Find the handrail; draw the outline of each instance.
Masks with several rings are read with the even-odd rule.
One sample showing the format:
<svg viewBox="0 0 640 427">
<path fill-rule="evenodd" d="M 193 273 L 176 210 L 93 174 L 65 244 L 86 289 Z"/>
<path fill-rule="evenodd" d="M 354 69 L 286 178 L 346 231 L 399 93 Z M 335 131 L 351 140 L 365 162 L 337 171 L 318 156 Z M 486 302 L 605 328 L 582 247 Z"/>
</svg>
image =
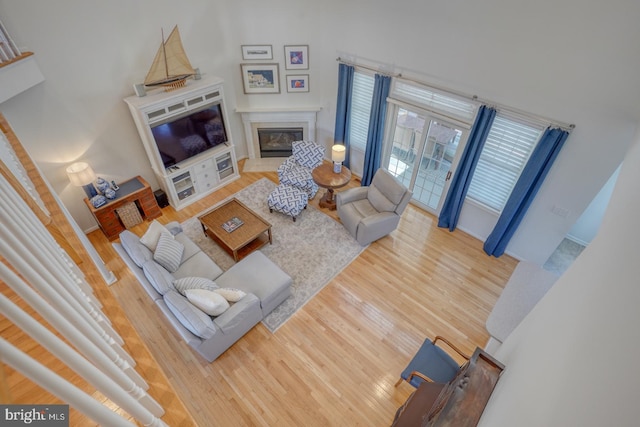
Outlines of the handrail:
<svg viewBox="0 0 640 427">
<path fill-rule="evenodd" d="M 34 54 L 33 52 L 23 52 L 18 56 L 8 61 L 0 63 L 0 68 L 13 64 Z"/>
</svg>

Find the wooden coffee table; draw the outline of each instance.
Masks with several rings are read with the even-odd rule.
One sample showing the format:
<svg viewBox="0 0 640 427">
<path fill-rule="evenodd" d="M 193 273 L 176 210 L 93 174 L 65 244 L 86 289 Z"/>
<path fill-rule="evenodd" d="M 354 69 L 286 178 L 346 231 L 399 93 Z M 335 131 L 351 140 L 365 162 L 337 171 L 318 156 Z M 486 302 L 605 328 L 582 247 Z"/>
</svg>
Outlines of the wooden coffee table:
<svg viewBox="0 0 640 427">
<path fill-rule="evenodd" d="M 348 184 L 351 178 L 351 171 L 346 167 L 342 165 L 340 174 L 333 171 L 333 164 L 329 163 L 324 163 L 312 170 L 312 178 L 319 186 L 327 189 L 327 190 L 320 200 L 318 205 L 322 208 L 327 208 L 330 210 L 336 210 L 336 203 L 334 197 L 334 189 L 343 187 Z"/>
<path fill-rule="evenodd" d="M 238 261 L 250 253 L 262 247 L 268 243 L 272 244 L 271 224 L 263 219 L 258 215 L 237 199 L 233 198 L 216 208 L 198 217 L 203 227 L 203 231 L 234 258 L 234 261 Z M 222 225 L 234 217 L 238 218 L 244 223 L 231 232 L 227 232 Z"/>
</svg>

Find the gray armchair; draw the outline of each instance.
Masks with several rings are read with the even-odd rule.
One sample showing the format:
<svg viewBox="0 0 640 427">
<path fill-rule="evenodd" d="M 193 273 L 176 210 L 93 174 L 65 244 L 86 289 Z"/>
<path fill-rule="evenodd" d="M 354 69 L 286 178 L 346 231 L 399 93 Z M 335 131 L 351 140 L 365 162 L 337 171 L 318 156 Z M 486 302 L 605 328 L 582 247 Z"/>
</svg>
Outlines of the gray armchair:
<svg viewBox="0 0 640 427">
<path fill-rule="evenodd" d="M 336 194 L 336 204 L 338 214 L 344 226 L 362 246 L 366 245 L 392 232 L 398 226 L 401 215 L 411 199 L 412 193 L 387 171 L 381 168 L 376 171 L 370 186 L 349 189 Z"/>
</svg>

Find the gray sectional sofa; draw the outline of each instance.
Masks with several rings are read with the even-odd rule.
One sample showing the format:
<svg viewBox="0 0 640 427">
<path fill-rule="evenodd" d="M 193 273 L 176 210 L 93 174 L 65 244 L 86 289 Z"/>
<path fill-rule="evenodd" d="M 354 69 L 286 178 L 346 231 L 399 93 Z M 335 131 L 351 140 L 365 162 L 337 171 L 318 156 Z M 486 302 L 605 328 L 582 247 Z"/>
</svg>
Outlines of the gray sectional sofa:
<svg viewBox="0 0 640 427">
<path fill-rule="evenodd" d="M 140 237 L 127 230 L 120 234 L 120 242 L 112 243 L 115 249 L 135 275 L 140 283 L 184 340 L 209 362 L 213 361 L 274 309 L 291 295 L 292 278 L 259 251 L 255 251 L 235 264 L 225 272 L 183 233 L 179 223 L 172 222 L 163 227 L 154 220 L 146 234 Z M 218 315 L 210 315 L 205 312 L 210 305 L 205 308 L 194 299 L 197 292 L 207 294 L 234 295 L 230 303 L 225 302 L 224 311 Z M 173 265 L 162 258 L 161 253 L 167 253 L 178 261 Z M 173 238 L 164 235 L 161 249 L 158 236 L 167 231 Z M 187 290 L 196 288 L 206 289 L 204 292 Z"/>
</svg>

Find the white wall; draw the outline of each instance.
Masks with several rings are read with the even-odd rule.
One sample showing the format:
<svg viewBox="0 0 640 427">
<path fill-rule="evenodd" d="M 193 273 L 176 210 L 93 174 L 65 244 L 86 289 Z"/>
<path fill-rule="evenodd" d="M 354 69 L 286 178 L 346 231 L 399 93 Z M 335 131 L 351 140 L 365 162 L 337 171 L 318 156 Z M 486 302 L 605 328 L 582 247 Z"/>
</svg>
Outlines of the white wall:
<svg viewBox="0 0 640 427">
<path fill-rule="evenodd" d="M 158 0 L 92 2 L 61 0 L 56 2 L 0 0 L 0 16 L 18 43 L 35 51 L 46 82 L 0 105 L 14 128 L 83 230 L 96 225 L 82 201 L 83 191 L 69 185 L 63 168 L 77 159 L 87 160 L 101 176 L 118 181 L 139 174 L 156 184 L 136 131 L 122 98 L 133 93 L 131 84 L 143 80 L 160 40 L 160 26 L 168 31 L 177 23 L 190 61 L 204 72 L 225 78 L 229 113 L 236 107 L 300 106 L 322 106 L 318 119 L 318 140 L 330 146 L 333 133 L 337 72 L 336 56 L 350 56 L 367 63 L 382 63 L 387 69 L 575 125 L 575 129 L 507 251 L 542 265 L 618 165 L 630 143 L 640 112 L 637 78 L 640 73 L 640 56 L 637 51 L 639 4 L 621 0 L 608 2 L 568 0 L 521 3 L 493 0 L 478 3 L 453 0 L 447 2 L 339 0 L 295 2 L 291 0 L 219 2 L 185 0 L 180 3 Z M 311 93 L 245 96 L 240 78 L 241 44 L 271 44 L 284 82 L 283 44 L 309 44 Z M 479 215 L 476 208 L 466 205 L 459 226 L 482 239 L 488 235 L 496 218 Z M 232 127 L 239 158 L 247 154 L 240 118 L 232 113 Z M 566 219 L 550 213 L 554 205 L 570 210 Z"/>
<path fill-rule="evenodd" d="M 591 243 L 496 352 L 496 357 L 507 366 L 486 408 L 480 425 L 493 427 L 562 426 L 637 426 L 640 394 L 640 368 L 637 360 L 640 349 L 640 336 L 638 307 L 640 303 L 638 248 L 640 229 L 636 226 L 640 211 L 640 199 L 635 196 L 640 178 L 640 133 L 625 160 L 599 232 Z"/>
<path fill-rule="evenodd" d="M 569 231 L 567 237 L 574 241 L 586 246 L 591 242 L 597 233 L 605 213 L 619 174 L 620 168 L 619 166 L 588 206 Z"/>
</svg>

